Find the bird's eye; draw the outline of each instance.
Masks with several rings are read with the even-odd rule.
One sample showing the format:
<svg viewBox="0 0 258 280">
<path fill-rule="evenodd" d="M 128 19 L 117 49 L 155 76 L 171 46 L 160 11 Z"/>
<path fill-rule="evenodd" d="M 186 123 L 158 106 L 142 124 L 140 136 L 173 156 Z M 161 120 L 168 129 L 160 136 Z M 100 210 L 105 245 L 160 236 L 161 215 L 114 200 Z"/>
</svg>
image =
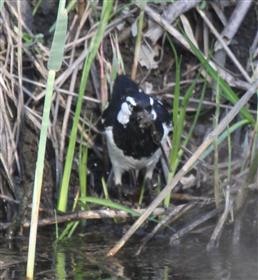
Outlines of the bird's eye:
<svg viewBox="0 0 258 280">
<path fill-rule="evenodd" d="M 134 107 L 134 111 L 137 112 L 143 111 L 142 110 L 141 106 L 137 105 Z"/>
<path fill-rule="evenodd" d="M 152 107 L 153 106 L 150 105 L 146 106 L 145 110 L 146 108 L 146 111 L 151 112 L 152 111 Z"/>
<path fill-rule="evenodd" d="M 126 101 L 127 104 L 130 110 L 134 109 L 133 108 L 133 106 L 130 102 Z"/>
</svg>

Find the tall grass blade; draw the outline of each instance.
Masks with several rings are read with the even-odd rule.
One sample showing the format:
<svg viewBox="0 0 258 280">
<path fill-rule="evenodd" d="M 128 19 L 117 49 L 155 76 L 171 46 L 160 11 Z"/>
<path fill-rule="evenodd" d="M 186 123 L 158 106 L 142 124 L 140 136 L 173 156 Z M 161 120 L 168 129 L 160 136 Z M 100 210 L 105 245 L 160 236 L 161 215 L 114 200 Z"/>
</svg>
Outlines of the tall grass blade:
<svg viewBox="0 0 258 280">
<path fill-rule="evenodd" d="M 207 86 L 207 82 L 205 82 L 201 92 L 201 95 L 199 101 L 193 121 L 188 133 L 183 143 L 183 146 L 186 146 L 191 138 L 193 131 L 197 123 L 198 119 L 200 115 L 201 109 L 203 103 L 204 97 L 206 90 Z"/>
<path fill-rule="evenodd" d="M 235 92 L 233 91 L 226 81 L 223 80 L 219 75 L 219 73 L 210 66 L 207 60 L 199 49 L 198 50 L 190 40 L 186 38 L 188 41 L 190 45 L 193 52 L 200 62 L 207 73 L 213 80 L 217 82 L 219 87 L 221 91 L 222 96 L 232 103 L 232 104 L 236 104 L 239 99 Z M 240 112 L 241 116 L 246 119 L 247 119 L 249 123 L 251 123 L 253 127 L 255 123 L 255 122 L 254 118 L 246 108 L 242 108 Z"/>
<path fill-rule="evenodd" d="M 51 106 L 51 102 L 53 89 L 55 77 L 55 71 L 50 70 L 48 76 L 47 86 L 45 98 L 44 108 L 41 129 L 39 142 L 37 159 L 33 191 L 33 197 L 31 218 L 30 237 L 29 242 L 29 246 L 27 268 L 27 278 L 31 279 L 33 278 L 35 257 L 35 252 L 37 231 L 38 215 L 38 211 L 40 200 L 42 183 L 44 167 L 44 162 L 46 146 L 47 134 L 49 123 L 49 115 Z"/>
<path fill-rule="evenodd" d="M 4 4 L 4 0 L 0 0 L 0 12 L 2 9 Z"/>
<path fill-rule="evenodd" d="M 182 145 L 182 137 L 186 114 L 186 110 L 190 99 L 193 94 L 196 83 L 197 78 L 193 81 L 188 89 L 187 89 L 182 101 L 180 103 L 180 84 L 181 62 L 181 58 L 178 58 L 176 50 L 171 41 L 169 39 L 169 42 L 173 52 L 175 60 L 175 68 L 176 68 L 174 96 L 173 105 L 173 114 L 172 119 L 173 123 L 172 146 L 173 147 L 170 153 L 169 158 L 170 170 L 169 177 L 169 181 L 173 177 L 175 173 L 183 153 L 181 145 Z M 168 207 L 170 202 L 170 194 L 165 200 L 165 206 Z"/>
<path fill-rule="evenodd" d="M 113 0 L 105 0 L 103 3 L 101 17 L 96 35 L 92 40 L 90 46 L 89 50 L 89 54 L 86 59 L 84 64 L 82 76 L 80 84 L 79 94 L 78 96 L 73 123 L 71 132 L 70 137 L 64 170 L 58 203 L 58 210 L 64 212 L 65 212 L 67 207 L 68 193 L 71 172 L 73 160 L 76 141 L 79 119 L 82 106 L 83 98 L 91 67 L 93 61 L 97 53 L 100 44 L 103 38 L 106 25 L 107 25 L 113 6 Z"/>
<path fill-rule="evenodd" d="M 68 273 L 66 271 L 66 254 L 63 252 L 55 252 L 55 256 L 56 260 L 55 262 L 56 264 L 55 269 L 56 279 L 67 279 Z"/>
<path fill-rule="evenodd" d="M 180 77 L 181 59 L 178 58 L 175 48 L 171 42 L 170 41 L 170 45 L 173 51 L 174 56 L 175 60 L 176 73 L 175 80 L 174 99 L 173 100 L 173 114 L 172 118 L 173 124 L 173 134 L 172 138 L 173 148 L 170 154 L 170 164 L 171 172 L 172 174 L 175 169 L 177 164 L 177 157 L 180 144 L 181 132 L 180 134 L 181 128 L 180 130 L 181 123 L 179 123 L 180 108 Z"/>
<path fill-rule="evenodd" d="M 92 203 L 113 209 L 124 211 L 127 213 L 132 215 L 133 216 L 140 216 L 140 214 L 136 211 L 131 209 L 131 208 L 124 206 L 123 205 L 112 201 L 108 199 L 101 199 L 101 198 L 86 196 L 88 197 L 82 197 L 80 198 L 81 202 L 86 203 Z"/>
<path fill-rule="evenodd" d="M 218 138 L 217 136 L 213 143 L 214 151 L 214 161 L 213 165 L 214 175 L 214 196 L 216 208 L 219 208 L 220 203 L 221 199 L 221 192 L 219 170 L 219 151 Z M 219 123 L 220 111 L 220 97 L 221 93 L 220 92 L 220 88 L 218 85 L 218 83 L 216 83 L 216 95 L 215 97 L 216 107 L 214 119 L 213 118 L 214 127 L 217 127 Z"/>
<path fill-rule="evenodd" d="M 245 119 L 240 121 L 239 121 L 231 126 L 221 134 L 219 136 L 217 139 L 217 142 L 219 146 L 227 137 L 235 131 L 239 129 L 239 128 L 248 124 L 249 122 L 249 121 Z M 210 145 L 202 154 L 200 157 L 200 160 L 204 160 L 206 157 L 210 155 L 210 153 L 214 151 L 214 145 Z"/>
<path fill-rule="evenodd" d="M 46 147 L 47 135 L 49 124 L 49 118 L 55 77 L 58 64 L 60 67 L 62 62 L 63 52 L 57 57 L 61 60 L 59 61 L 56 60 L 53 69 L 49 68 L 47 84 L 44 104 L 42 121 L 38 150 L 34 182 L 31 221 L 30 234 L 29 241 L 28 258 L 26 276 L 28 280 L 33 278 L 35 263 L 35 259 L 36 241 L 37 233 L 38 215 L 40 200 L 42 184 L 44 167 L 44 163 Z M 58 25 L 61 29 L 67 26 L 64 21 L 67 20 L 65 9 L 61 10 L 59 8 L 58 20 L 61 20 L 64 24 L 64 26 Z M 64 44 L 64 38 L 60 40 L 59 36 L 54 36 L 53 47 L 59 46 L 59 50 L 63 50 L 65 46 L 59 45 Z M 65 6 L 65 0 L 60 0 L 59 4 L 62 8 Z M 55 31 L 61 33 L 65 36 L 65 32 L 61 32 L 60 30 Z M 54 41 L 58 38 L 58 42 Z M 53 66 L 51 63 L 49 66 Z"/>
<path fill-rule="evenodd" d="M 49 58 L 47 66 L 49 70 L 50 69 L 57 71 L 59 70 L 62 64 L 63 55 L 64 51 L 66 34 L 67 30 L 67 25 L 68 19 L 67 12 L 68 11 L 64 10 L 58 15 L 57 21 L 56 28 L 54 35 L 53 41 Z"/>
<path fill-rule="evenodd" d="M 86 196 L 87 190 L 87 170 L 88 152 L 88 148 L 86 147 L 82 147 L 81 145 L 80 149 L 79 166 L 79 174 L 80 188 L 80 192 L 81 196 Z"/>
<path fill-rule="evenodd" d="M 227 180 L 230 185 L 232 173 L 232 145 L 231 136 L 229 132 L 228 135 L 227 139 L 228 147 L 228 163 L 227 176 Z M 229 128 L 228 126 L 228 128 L 227 131 Z"/>
</svg>

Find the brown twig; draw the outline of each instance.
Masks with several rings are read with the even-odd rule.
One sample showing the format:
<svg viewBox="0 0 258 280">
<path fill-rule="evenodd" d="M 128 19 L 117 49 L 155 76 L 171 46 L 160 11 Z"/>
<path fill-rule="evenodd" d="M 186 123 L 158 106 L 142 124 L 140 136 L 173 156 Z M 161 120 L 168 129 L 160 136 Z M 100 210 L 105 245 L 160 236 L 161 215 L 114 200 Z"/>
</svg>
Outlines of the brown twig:
<svg viewBox="0 0 258 280">
<path fill-rule="evenodd" d="M 167 21 L 170 26 L 172 26 L 171 23 L 172 23 L 182 14 L 186 12 L 196 6 L 200 3 L 200 0 L 190 0 L 192 1 L 184 0 L 180 0 L 182 1 L 177 1 L 172 4 L 168 5 L 164 10 L 160 18 L 161 18 Z M 145 37 L 147 37 L 151 40 L 154 45 L 162 35 L 164 32 L 163 28 L 158 25 L 154 25 L 154 27 L 152 26 L 151 25 L 150 29 L 146 31 Z M 149 11 L 150 14 L 150 11 L 148 7 L 145 8 Z"/>
<path fill-rule="evenodd" d="M 184 47 L 190 51 L 191 51 L 191 49 L 187 41 L 182 34 L 165 19 L 163 18 L 155 11 L 147 5 L 146 5 L 144 9 L 144 10 L 148 16 L 156 22 L 163 28 L 168 32 L 181 43 Z M 178 2 L 180 2 L 179 0 Z"/>
<path fill-rule="evenodd" d="M 145 10 L 141 9 L 140 15 L 139 15 L 137 23 L 137 35 L 135 47 L 133 63 L 131 73 L 131 77 L 134 81 L 136 78 L 137 68 L 139 60 L 139 56 L 141 48 L 142 35 L 143 29 L 144 15 L 144 11 Z"/>
<path fill-rule="evenodd" d="M 147 15 L 161 26 L 171 35 L 183 46 L 188 50 L 192 53 L 192 51 L 187 41 L 183 35 L 167 21 L 163 18 L 155 11 L 147 5 L 145 7 L 145 11 Z M 237 81 L 233 76 L 210 60 L 209 62 L 210 66 L 218 72 L 222 78 L 228 82 L 231 86 L 234 86 L 242 88 L 248 90 L 250 83 L 246 83 L 241 81 Z"/>
<path fill-rule="evenodd" d="M 105 209 L 101 209 L 99 210 L 95 210 L 81 211 L 73 213 L 58 216 L 54 217 L 46 218 L 39 220 L 38 226 L 44 226 L 63 223 L 72 221 L 81 220 L 98 219 L 115 218 L 119 218 L 123 219 L 132 217 L 133 216 L 124 211 L 119 210 Z M 155 216 L 159 216 L 163 214 L 165 210 L 164 208 L 157 208 L 155 212 L 152 214 Z M 146 209 L 135 209 L 134 211 L 139 213 L 139 214 L 143 213 Z M 24 228 L 30 227 L 30 222 L 26 221 L 23 225 Z"/>
<path fill-rule="evenodd" d="M 230 197 L 230 189 L 228 185 L 226 188 L 225 200 L 225 204 L 224 211 L 221 216 L 212 234 L 209 242 L 207 246 L 207 249 L 210 250 L 210 249 L 218 246 L 220 237 L 221 236 L 223 227 L 231 210 L 232 210 L 232 201 Z"/>
<path fill-rule="evenodd" d="M 216 209 L 214 209 L 207 213 L 206 213 L 203 215 L 197 220 L 196 220 L 180 230 L 176 233 L 171 236 L 169 244 L 171 245 L 177 241 L 175 240 L 177 240 L 181 238 L 188 233 L 198 226 L 202 224 L 208 220 L 216 216 L 218 212 L 218 210 Z"/>
<path fill-rule="evenodd" d="M 171 219 L 176 220 L 173 218 L 177 217 L 176 218 L 180 217 L 185 213 L 194 207 L 195 203 L 191 203 L 193 204 L 183 205 L 181 205 L 174 208 L 166 215 L 166 217 L 161 220 L 155 227 L 152 231 L 151 233 L 150 233 L 142 240 L 141 245 L 138 250 L 137 249 L 136 255 L 139 255 L 142 251 L 143 249 L 146 245 L 155 235 L 161 228 L 167 225 L 170 220 L 170 224 L 171 223 Z"/>
<path fill-rule="evenodd" d="M 227 44 L 222 37 L 217 31 L 211 22 L 208 18 L 203 11 L 198 8 L 197 9 L 197 10 L 200 15 L 203 19 L 212 32 L 216 37 L 219 42 L 222 46 L 231 60 L 239 70 L 244 77 L 247 81 L 247 82 L 251 83 L 252 81 L 245 69 L 243 67 L 237 59 L 233 53 L 227 45 Z"/>
</svg>

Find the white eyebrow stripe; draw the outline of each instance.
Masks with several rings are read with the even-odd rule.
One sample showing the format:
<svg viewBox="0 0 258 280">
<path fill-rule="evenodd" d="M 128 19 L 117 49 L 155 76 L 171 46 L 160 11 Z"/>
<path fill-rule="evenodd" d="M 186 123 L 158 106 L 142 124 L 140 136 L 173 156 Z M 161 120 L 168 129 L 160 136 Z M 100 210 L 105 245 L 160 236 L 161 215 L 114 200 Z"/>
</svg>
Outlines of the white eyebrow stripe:
<svg viewBox="0 0 258 280">
<path fill-rule="evenodd" d="M 135 99 L 129 96 L 127 96 L 126 99 L 126 101 L 130 103 L 132 106 L 136 106 L 136 104 Z"/>
<path fill-rule="evenodd" d="M 128 103 L 127 105 L 127 102 L 123 102 L 117 116 L 117 120 L 120 124 L 125 125 L 129 122 L 131 113 L 131 110 Z"/>
<path fill-rule="evenodd" d="M 152 119 L 155 120 L 157 119 L 157 115 L 156 111 L 152 109 L 151 112 Z"/>
</svg>

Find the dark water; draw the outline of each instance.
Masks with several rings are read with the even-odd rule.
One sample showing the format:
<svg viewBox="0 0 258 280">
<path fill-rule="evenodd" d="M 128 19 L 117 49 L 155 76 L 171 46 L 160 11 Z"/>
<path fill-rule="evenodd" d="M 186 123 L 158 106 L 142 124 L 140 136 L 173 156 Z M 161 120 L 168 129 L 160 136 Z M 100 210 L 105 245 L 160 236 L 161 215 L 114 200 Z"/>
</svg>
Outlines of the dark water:
<svg viewBox="0 0 258 280">
<path fill-rule="evenodd" d="M 105 254 L 122 235 L 121 226 L 110 223 L 104 226 L 100 223 L 93 225 L 89 224 L 82 228 L 70 239 L 56 245 L 54 236 L 50 234 L 50 230 L 39 233 L 38 240 L 36 272 L 35 279 L 130 279 L 157 280 L 161 279 L 188 280 L 201 279 L 222 280 L 258 279 L 258 244 L 257 240 L 258 226 L 256 216 L 249 213 L 247 218 L 243 219 L 240 229 L 240 240 L 235 246 L 233 243 L 234 225 L 227 225 L 223 233 L 222 240 L 219 248 L 207 251 L 206 246 L 211 232 L 193 233 L 185 238 L 177 245 L 172 247 L 168 245 L 169 236 L 159 236 L 150 242 L 140 256 L 134 256 L 141 239 L 139 235 L 135 238 L 114 258 L 105 258 Z M 26 267 L 27 239 L 23 238 L 9 244 L 3 239 L 0 244 L 0 279 L 24 279 Z M 255 207 L 253 213 L 257 213 L 257 207 Z"/>
</svg>

